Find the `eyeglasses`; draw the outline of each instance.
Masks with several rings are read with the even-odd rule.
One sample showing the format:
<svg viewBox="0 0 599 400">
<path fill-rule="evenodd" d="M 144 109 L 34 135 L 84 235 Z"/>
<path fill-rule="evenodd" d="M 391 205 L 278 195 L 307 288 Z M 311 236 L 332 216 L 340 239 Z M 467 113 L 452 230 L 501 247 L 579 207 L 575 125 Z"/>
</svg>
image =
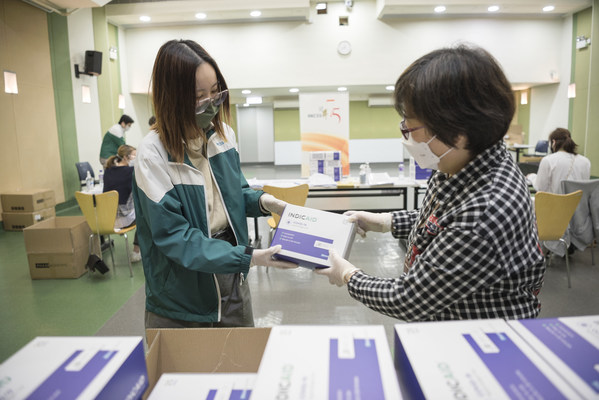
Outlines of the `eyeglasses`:
<svg viewBox="0 0 599 400">
<path fill-rule="evenodd" d="M 417 130 L 424 128 L 424 126 L 422 126 L 411 128 L 407 128 L 406 123 L 405 125 L 405 120 L 402 120 L 400 123 L 400 129 L 403 136 L 405 140 L 408 140 L 409 136 L 410 133 Z"/>
<path fill-rule="evenodd" d="M 221 105 L 226 99 L 228 94 L 228 90 L 223 90 L 212 97 L 199 100 L 196 103 L 195 113 L 200 114 L 204 113 L 211 103 L 216 106 Z"/>
</svg>

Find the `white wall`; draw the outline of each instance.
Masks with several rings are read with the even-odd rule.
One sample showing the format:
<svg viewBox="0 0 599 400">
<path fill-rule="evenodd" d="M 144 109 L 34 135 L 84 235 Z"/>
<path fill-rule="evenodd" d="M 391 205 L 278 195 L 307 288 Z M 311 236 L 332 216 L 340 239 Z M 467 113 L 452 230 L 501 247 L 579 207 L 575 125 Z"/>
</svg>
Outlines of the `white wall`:
<svg viewBox="0 0 599 400">
<path fill-rule="evenodd" d="M 120 55 L 127 60 L 127 84 L 122 90 L 134 93 L 147 93 L 155 56 L 160 46 L 168 40 L 184 38 L 196 40 L 206 48 L 217 61 L 231 89 L 251 88 L 356 85 L 384 85 L 393 84 L 401 72 L 418 57 L 434 49 L 463 42 L 481 45 L 499 60 L 512 84 L 548 85 L 536 87 L 531 94 L 531 143 L 548 134 L 548 126 L 568 126 L 568 103 L 565 93 L 570 73 L 570 45 L 572 26 L 572 19 L 503 19 L 497 18 L 475 19 L 440 18 L 416 20 L 411 19 L 377 20 L 375 1 L 363 0 L 355 3 L 353 11 L 349 15 L 349 26 L 338 26 L 338 16 L 348 14 L 342 2 L 330 2 L 328 15 L 311 15 L 311 22 L 274 22 L 254 24 L 193 25 L 170 27 L 137 28 L 125 30 L 122 36 L 126 43 Z M 345 58 L 337 54 L 336 47 L 340 39 L 352 42 L 353 52 Z M 359 159 L 375 159 L 377 154 L 362 154 Z M 135 110 L 148 106 L 135 103 Z"/>
<path fill-rule="evenodd" d="M 82 75 L 79 78 L 75 78 L 74 65 L 79 63 L 79 71 L 84 70 L 85 51 L 95 49 L 92 25 L 92 9 L 81 9 L 67 17 L 71 69 L 74 105 L 79 157 L 80 161 L 89 161 L 96 173 L 101 167 L 99 156 L 102 138 L 97 83 L 97 77 Z M 91 96 L 91 104 L 82 103 L 82 85 L 90 86 Z"/>
<path fill-rule="evenodd" d="M 257 162 L 270 163 L 274 162 L 274 123 L 273 108 L 268 106 L 261 107 L 237 107 L 237 136 L 241 162 L 248 162 L 255 163 Z"/>
</svg>

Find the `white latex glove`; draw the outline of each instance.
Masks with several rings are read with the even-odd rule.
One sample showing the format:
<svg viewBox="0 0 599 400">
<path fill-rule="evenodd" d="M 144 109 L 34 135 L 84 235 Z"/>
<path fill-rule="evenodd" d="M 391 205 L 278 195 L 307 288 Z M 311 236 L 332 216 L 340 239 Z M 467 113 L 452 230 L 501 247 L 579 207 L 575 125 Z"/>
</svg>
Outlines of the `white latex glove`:
<svg viewBox="0 0 599 400">
<path fill-rule="evenodd" d="M 346 283 L 344 279 L 346 275 L 354 271 L 360 270 L 348 261 L 341 257 L 335 250 L 331 249 L 329 252 L 329 260 L 332 266 L 329 268 L 323 268 L 315 269 L 314 272 L 320 275 L 324 275 L 328 277 L 330 284 L 333 284 L 339 287 L 344 286 Z"/>
<path fill-rule="evenodd" d="M 289 262 L 280 260 L 276 260 L 271 257 L 280 251 L 282 247 L 281 245 L 277 245 L 266 249 L 255 249 L 252 254 L 252 258 L 251 260 L 250 267 L 257 266 L 263 266 L 279 268 L 284 269 L 297 268 L 299 265 Z"/>
<path fill-rule="evenodd" d="M 348 222 L 357 222 L 357 232 L 360 236 L 365 237 L 367 231 L 380 232 L 388 232 L 391 230 L 392 218 L 392 213 L 374 213 L 362 211 L 347 211 L 343 214 L 347 217 Z"/>
<path fill-rule="evenodd" d="M 279 215 L 282 215 L 284 209 L 287 204 L 287 202 L 278 199 L 272 195 L 265 192 L 260 198 L 260 204 L 262 208 L 272 213 L 275 213 Z"/>
</svg>

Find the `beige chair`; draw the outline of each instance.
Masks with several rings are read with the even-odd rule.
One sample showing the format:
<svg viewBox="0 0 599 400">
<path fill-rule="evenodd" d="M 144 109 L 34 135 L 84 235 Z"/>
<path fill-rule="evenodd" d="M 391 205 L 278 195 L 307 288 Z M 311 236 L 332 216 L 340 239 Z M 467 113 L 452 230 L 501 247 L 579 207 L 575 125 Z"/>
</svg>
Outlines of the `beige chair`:
<svg viewBox="0 0 599 400">
<path fill-rule="evenodd" d="M 539 239 L 542 241 L 558 241 L 564 245 L 565 249 L 566 266 L 567 270 L 568 286 L 570 289 L 571 285 L 569 262 L 567 244 L 563 237 L 582 196 L 582 190 L 563 195 L 544 192 L 537 192 L 535 196 L 535 213 L 537 221 Z"/>
<path fill-rule="evenodd" d="M 278 187 L 266 185 L 263 187 L 263 191 L 272 195 L 278 199 L 282 200 L 290 204 L 304 206 L 308 195 L 309 189 L 308 183 L 291 187 Z M 273 234 L 280 220 L 281 216 L 272 212 L 272 216 L 268 218 L 267 222 L 270 228 L 269 233 L 269 244 L 272 242 Z M 267 268 L 267 274 L 268 272 L 268 266 Z"/>
<path fill-rule="evenodd" d="M 114 227 L 117 214 L 118 202 L 118 192 L 115 190 L 99 194 L 91 194 L 79 191 L 74 194 L 81 209 L 92 232 L 89 239 L 89 250 L 92 255 L 94 236 L 107 235 L 110 244 L 110 235 L 116 234 L 124 236 L 125 240 L 129 268 L 131 277 L 133 276 L 133 272 L 131 264 L 129 246 L 127 233 L 136 228 L 136 225 L 120 229 L 115 229 Z M 115 271 L 116 271 L 112 246 L 109 246 L 111 254 L 112 264 Z M 102 259 L 102 253 L 100 249 L 99 254 Z"/>
</svg>

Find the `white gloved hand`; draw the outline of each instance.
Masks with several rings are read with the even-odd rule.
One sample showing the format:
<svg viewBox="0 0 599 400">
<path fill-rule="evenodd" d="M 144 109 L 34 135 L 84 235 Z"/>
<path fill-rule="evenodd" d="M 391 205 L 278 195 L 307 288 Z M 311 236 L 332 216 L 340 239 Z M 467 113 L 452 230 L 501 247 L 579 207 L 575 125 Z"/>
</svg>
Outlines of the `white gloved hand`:
<svg viewBox="0 0 599 400">
<path fill-rule="evenodd" d="M 328 277 L 330 283 L 340 287 L 346 284 L 345 279 L 346 275 L 352 272 L 360 269 L 356 267 L 348 261 L 343 258 L 334 250 L 330 248 L 329 253 L 329 260 L 332 266 L 329 268 L 320 268 L 313 270 L 320 275 L 324 275 Z"/>
<path fill-rule="evenodd" d="M 380 232 L 388 232 L 391 230 L 392 218 L 392 213 L 373 213 L 362 211 L 348 211 L 343 214 L 347 217 L 348 222 L 357 222 L 357 232 L 360 236 L 365 237 L 367 231 Z"/>
<path fill-rule="evenodd" d="M 276 260 L 271 257 L 280 251 L 282 247 L 281 245 L 277 245 L 266 249 L 254 249 L 250 263 L 250 267 L 257 266 L 262 266 L 279 268 L 284 269 L 297 268 L 299 265 L 289 262 L 280 260 Z"/>
<path fill-rule="evenodd" d="M 265 192 L 260 198 L 260 204 L 262 208 L 272 213 L 275 213 L 281 216 L 285 207 L 288 203 L 284 201 L 278 199 L 272 195 Z"/>
</svg>

